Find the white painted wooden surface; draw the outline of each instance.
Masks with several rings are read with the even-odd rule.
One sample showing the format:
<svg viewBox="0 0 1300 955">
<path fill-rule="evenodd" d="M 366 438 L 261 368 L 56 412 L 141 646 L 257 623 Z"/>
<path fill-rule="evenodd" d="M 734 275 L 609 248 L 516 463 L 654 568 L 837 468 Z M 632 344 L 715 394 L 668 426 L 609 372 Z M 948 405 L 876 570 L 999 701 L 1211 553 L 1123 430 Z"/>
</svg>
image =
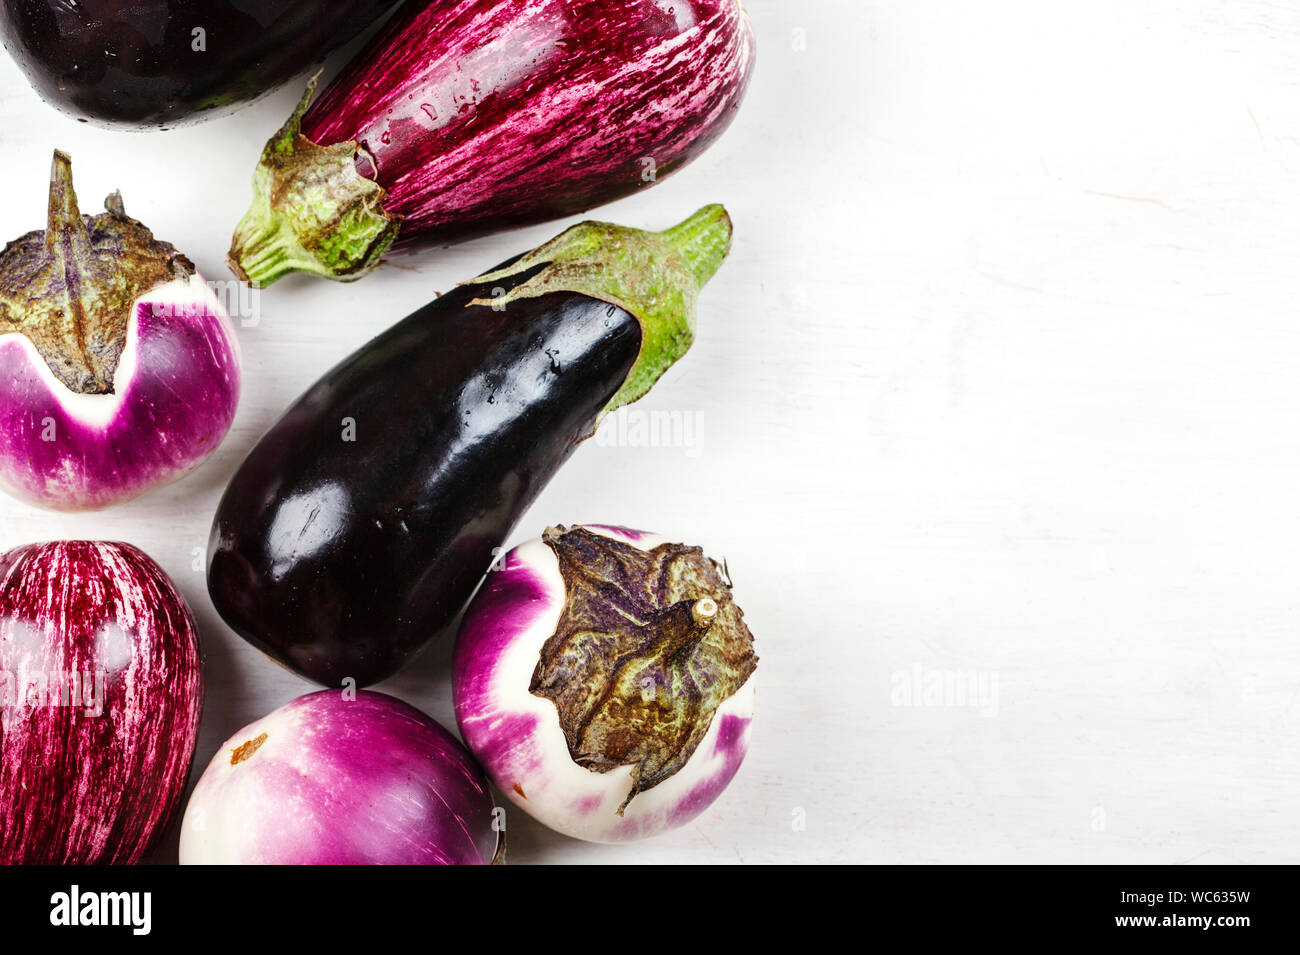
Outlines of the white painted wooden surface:
<svg viewBox="0 0 1300 955">
<path fill-rule="evenodd" d="M 628 224 L 664 227 L 707 201 L 725 201 L 739 228 L 733 257 L 705 294 L 700 342 L 641 407 L 701 415 L 699 451 L 584 445 L 521 524 L 518 541 L 555 522 L 618 521 L 698 542 L 728 560 L 763 659 L 754 747 L 735 784 L 695 825 L 634 847 L 574 843 L 509 815 L 514 862 L 1036 861 L 1069 862 L 1300 862 L 1300 494 L 1300 10 L 1288 2 L 896 2 L 747 0 L 761 46 L 756 80 L 736 125 L 711 152 L 672 180 L 598 214 Z M 204 627 L 208 696 L 196 773 L 231 732 L 310 687 L 266 661 L 221 624 L 192 565 L 224 482 L 258 436 L 325 367 L 453 283 L 556 233 L 562 222 L 448 248 L 348 286 L 289 279 L 262 296 L 260 325 L 242 330 L 248 383 L 234 431 L 213 459 L 185 481 L 108 512 L 66 518 L 0 502 L 0 546 L 66 536 L 124 539 L 144 547 L 176 577 Z M 78 124 L 42 106 L 7 59 L 0 63 L 0 236 L 13 237 L 44 222 L 44 179 L 52 146 L 72 153 L 84 206 L 120 186 L 129 210 L 216 277 L 261 144 L 295 102 L 291 89 L 232 118 L 164 134 L 113 133 Z M 384 687 L 449 722 L 448 647 L 439 647 Z M 966 706 L 941 684 L 965 674 L 985 696 Z"/>
</svg>

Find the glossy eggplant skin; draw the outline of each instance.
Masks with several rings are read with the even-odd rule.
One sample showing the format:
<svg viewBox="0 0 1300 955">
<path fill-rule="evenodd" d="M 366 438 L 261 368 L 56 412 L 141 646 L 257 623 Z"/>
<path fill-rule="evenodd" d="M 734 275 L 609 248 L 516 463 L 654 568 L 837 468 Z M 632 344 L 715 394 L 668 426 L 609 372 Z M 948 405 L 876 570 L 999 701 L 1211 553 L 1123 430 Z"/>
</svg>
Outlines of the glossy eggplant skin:
<svg viewBox="0 0 1300 955">
<path fill-rule="evenodd" d="M 705 151 L 728 127 L 738 111 L 754 67 L 754 38 L 738 0 L 424 0 L 405 5 L 308 110 L 302 120 L 303 135 L 316 144 L 355 140 L 371 155 L 378 181 L 387 189 L 383 208 L 403 218 L 397 248 L 416 249 L 573 214 L 625 197 L 671 174 Z"/>
<path fill-rule="evenodd" d="M 218 508 L 209 548 L 208 588 L 217 610 L 234 630 L 292 670 L 323 685 L 371 684 L 392 674 L 448 625 L 469 597 L 517 520 L 595 422 L 630 373 L 641 348 L 642 326 L 629 312 L 584 294 L 554 292 L 499 308 L 469 302 L 499 296 L 535 273 L 528 270 L 514 279 L 488 286 L 462 286 L 413 314 L 339 364 L 306 392 L 256 446 L 233 478 Z"/>
<path fill-rule="evenodd" d="M 237 277 L 263 287 L 296 270 L 344 282 L 356 279 L 376 267 L 387 250 L 413 252 L 514 227 L 565 217 L 649 188 L 699 156 L 727 129 L 740 107 L 755 64 L 755 39 L 740 0 L 408 0 L 319 96 L 310 88 L 297 110 L 267 144 L 254 175 L 252 202 L 233 234 L 228 262 Z"/>
<path fill-rule="evenodd" d="M 75 116 L 107 124 L 172 125 L 252 100 L 300 74 L 331 50 L 350 40 L 393 5 L 393 0 L 76 0 L 4 0 L 0 16 L 0 38 L 44 100 Z"/>
</svg>

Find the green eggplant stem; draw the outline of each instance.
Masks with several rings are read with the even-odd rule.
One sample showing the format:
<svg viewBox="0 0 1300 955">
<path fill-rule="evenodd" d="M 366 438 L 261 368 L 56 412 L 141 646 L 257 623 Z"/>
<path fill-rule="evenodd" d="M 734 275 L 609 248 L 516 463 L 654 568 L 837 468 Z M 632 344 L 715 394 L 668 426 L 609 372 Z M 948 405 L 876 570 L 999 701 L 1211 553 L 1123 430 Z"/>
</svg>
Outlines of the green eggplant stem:
<svg viewBox="0 0 1300 955">
<path fill-rule="evenodd" d="M 475 299 L 474 303 L 506 309 L 513 302 L 556 292 L 574 292 L 607 302 L 631 313 L 643 327 L 641 351 L 625 382 L 600 414 L 596 425 L 608 414 L 646 394 L 664 372 L 686 352 L 694 340 L 698 294 L 717 271 L 730 250 L 733 226 L 725 207 L 715 204 L 704 207 L 680 224 L 662 232 L 650 232 L 592 220 L 577 225 L 501 269 L 481 275 L 465 284 L 484 286 L 536 269 L 537 273 L 500 295 Z"/>
</svg>

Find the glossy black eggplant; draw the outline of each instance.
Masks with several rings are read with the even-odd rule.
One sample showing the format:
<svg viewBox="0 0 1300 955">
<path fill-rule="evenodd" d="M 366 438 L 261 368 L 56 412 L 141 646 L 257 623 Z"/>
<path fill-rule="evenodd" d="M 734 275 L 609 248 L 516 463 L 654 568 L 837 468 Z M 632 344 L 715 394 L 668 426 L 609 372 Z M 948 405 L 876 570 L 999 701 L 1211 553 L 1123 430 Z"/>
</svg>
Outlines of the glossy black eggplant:
<svg viewBox="0 0 1300 955">
<path fill-rule="evenodd" d="M 394 4 L 394 0 L 69 0 L 4 0 L 0 13 L 0 39 L 45 101 L 76 116 L 110 124 L 169 125 L 252 100 L 296 76 L 359 33 Z"/>
<path fill-rule="evenodd" d="M 296 672 L 325 685 L 370 684 L 391 675 L 453 620 L 525 509 L 603 415 L 643 394 L 693 339 L 695 299 L 730 247 L 730 221 L 721 206 L 710 206 L 664 234 L 585 222 L 543 246 L 433 301 L 344 360 L 307 391 L 253 449 L 228 486 L 217 511 L 209 550 L 208 587 L 217 610 L 238 633 Z"/>
</svg>

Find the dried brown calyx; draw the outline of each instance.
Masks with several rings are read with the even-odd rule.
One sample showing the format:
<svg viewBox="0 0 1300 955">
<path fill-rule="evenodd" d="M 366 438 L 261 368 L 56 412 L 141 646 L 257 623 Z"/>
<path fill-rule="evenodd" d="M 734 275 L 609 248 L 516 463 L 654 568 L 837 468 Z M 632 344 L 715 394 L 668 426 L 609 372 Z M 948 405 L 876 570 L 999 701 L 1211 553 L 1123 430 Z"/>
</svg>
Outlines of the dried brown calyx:
<svg viewBox="0 0 1300 955">
<path fill-rule="evenodd" d="M 195 274 L 193 264 L 168 243 L 156 241 L 148 228 L 126 216 L 120 195 L 115 193 L 105 201 L 106 212 L 92 216 L 79 213 L 68 155 L 56 150 L 52 166 L 47 230 L 31 232 L 8 244 L 0 255 L 0 334 L 18 332 L 28 337 L 56 377 L 72 391 L 84 394 L 111 394 L 117 365 L 126 340 L 132 303 L 158 285 Z"/>
<path fill-rule="evenodd" d="M 255 738 L 251 739 L 232 749 L 230 763 L 233 766 L 250 758 L 261 746 L 268 738 L 268 733 L 263 733 Z"/>
<path fill-rule="evenodd" d="M 571 529 L 549 528 L 543 537 L 558 559 L 567 599 L 555 632 L 543 646 L 529 691 L 555 703 L 572 760 L 590 770 L 604 774 L 620 766 L 632 766 L 632 788 L 619 809 L 620 815 L 634 797 L 668 779 L 686 764 L 704 737 L 720 704 L 739 690 L 757 667 L 752 638 L 720 567 L 698 548 L 669 542 L 647 551 L 579 527 Z"/>
</svg>

